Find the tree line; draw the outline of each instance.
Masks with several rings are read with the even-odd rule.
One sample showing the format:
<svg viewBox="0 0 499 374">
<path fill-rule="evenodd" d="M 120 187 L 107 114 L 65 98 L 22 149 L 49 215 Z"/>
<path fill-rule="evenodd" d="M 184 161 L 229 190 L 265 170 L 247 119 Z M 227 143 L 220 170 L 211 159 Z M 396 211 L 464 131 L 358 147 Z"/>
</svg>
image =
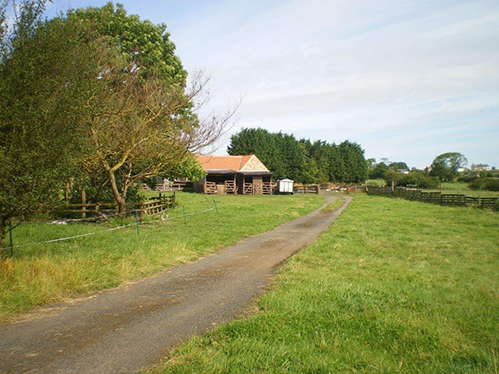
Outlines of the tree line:
<svg viewBox="0 0 499 374">
<path fill-rule="evenodd" d="M 369 179 L 383 179 L 389 184 L 396 186 L 401 186 L 414 185 L 418 187 L 431 189 L 439 186 L 441 182 L 452 182 L 462 174 L 458 171 L 467 165 L 467 160 L 465 156 L 458 152 L 448 152 L 439 155 L 434 159 L 430 167 L 424 170 L 420 170 L 413 168 L 409 171 L 408 165 L 404 162 L 390 162 L 386 159 L 382 159 L 378 164 L 375 159 L 369 159 Z"/>
<path fill-rule="evenodd" d="M 71 10 L 52 19 L 43 19 L 46 0 L 24 0 L 20 3 L 0 1 L 0 246 L 5 237 L 11 217 L 26 218 L 39 211 L 52 208 L 59 203 L 63 194 L 73 195 L 84 188 L 90 201 L 114 200 L 122 213 L 137 183 L 145 178 L 156 175 L 168 177 L 185 176 L 195 179 L 205 175 L 193 153 L 217 140 L 235 111 L 203 119 L 198 116 L 199 105 L 205 102 L 204 89 L 208 79 L 201 73 L 195 73 L 187 84 L 187 73 L 176 53 L 165 24 L 156 25 L 127 13 L 123 6 L 110 3 L 102 7 Z"/>
<path fill-rule="evenodd" d="M 232 136 L 227 151 L 230 155 L 255 154 L 273 173 L 273 179 L 280 179 L 289 178 L 300 183 L 314 183 L 325 184 L 329 182 L 352 183 L 363 183 L 367 177 L 367 165 L 364 155 L 364 151 L 359 144 L 347 140 L 337 145 L 320 140 L 313 142 L 306 139 L 297 139 L 292 135 L 280 132 L 272 133 L 264 129 L 243 128 L 239 133 Z"/>
</svg>

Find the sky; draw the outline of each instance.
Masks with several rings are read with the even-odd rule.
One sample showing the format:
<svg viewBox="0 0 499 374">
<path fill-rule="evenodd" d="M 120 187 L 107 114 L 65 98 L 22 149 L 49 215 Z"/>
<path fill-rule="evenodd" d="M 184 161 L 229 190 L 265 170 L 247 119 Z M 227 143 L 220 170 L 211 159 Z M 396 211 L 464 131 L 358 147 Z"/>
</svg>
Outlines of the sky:
<svg viewBox="0 0 499 374">
<path fill-rule="evenodd" d="M 225 154 L 230 135 L 243 129 L 260 127 L 272 132 L 282 131 L 303 138 L 339 143 L 345 140 L 355 141 L 364 148 L 366 158 L 386 158 L 391 161 L 404 161 L 411 167 L 425 168 L 439 153 L 460 152 L 466 156 L 469 164 L 485 163 L 499 168 L 499 1 L 393 0 L 264 0 L 146 0 L 140 1 L 122 0 L 122 4 L 128 12 L 157 23 L 166 23 L 186 71 L 204 70 L 211 78 L 209 89 L 212 98 L 208 109 L 222 112 L 242 98 L 235 124 L 220 145 L 217 154 Z M 72 8 L 104 5 L 105 1 L 74 0 L 53 0 L 47 11 L 48 16 Z"/>
</svg>

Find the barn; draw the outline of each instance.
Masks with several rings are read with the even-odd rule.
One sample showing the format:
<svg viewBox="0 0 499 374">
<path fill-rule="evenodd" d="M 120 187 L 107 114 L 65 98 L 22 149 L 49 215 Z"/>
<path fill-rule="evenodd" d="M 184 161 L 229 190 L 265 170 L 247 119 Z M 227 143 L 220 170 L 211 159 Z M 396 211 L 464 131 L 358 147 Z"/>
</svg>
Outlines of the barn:
<svg viewBox="0 0 499 374">
<path fill-rule="evenodd" d="M 272 194 L 271 181 L 272 174 L 267 168 L 255 155 L 242 155 L 240 156 L 198 156 L 198 160 L 203 168 L 207 173 L 206 177 L 198 182 L 194 182 L 194 190 L 201 193 L 222 195 L 227 194 L 242 194 L 246 195 L 257 194 Z"/>
</svg>

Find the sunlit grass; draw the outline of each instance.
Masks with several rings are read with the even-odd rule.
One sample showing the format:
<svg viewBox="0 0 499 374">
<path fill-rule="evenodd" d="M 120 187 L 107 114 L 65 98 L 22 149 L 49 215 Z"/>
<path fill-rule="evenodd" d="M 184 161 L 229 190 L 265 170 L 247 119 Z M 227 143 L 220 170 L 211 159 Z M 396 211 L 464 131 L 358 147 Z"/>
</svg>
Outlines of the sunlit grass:
<svg viewBox="0 0 499 374">
<path fill-rule="evenodd" d="M 0 319 L 49 302 L 115 286 L 125 281 L 140 278 L 160 271 L 164 268 L 191 261 L 225 246 L 236 243 L 239 239 L 272 229 L 281 224 L 305 214 L 321 205 L 325 198 L 315 195 L 285 196 L 218 196 L 214 198 L 218 209 L 218 215 L 212 199 L 200 194 L 180 193 L 179 198 L 179 207 L 168 213 L 168 221 L 149 222 L 140 226 L 139 237 L 133 219 L 113 220 L 104 224 L 76 224 L 60 225 L 35 223 L 23 224 L 13 231 L 13 245 L 20 245 L 98 231 L 95 235 L 54 243 L 28 246 L 14 249 L 14 256 L 0 262 Z M 129 228 L 108 232 L 103 231 L 124 224 L 132 224 Z M 184 226 L 182 205 L 185 210 L 187 222 Z M 213 209 L 201 214 L 189 215 L 206 209 Z"/>
<path fill-rule="evenodd" d="M 499 352 L 499 215 L 493 212 L 440 206 L 373 196 L 358 195 L 335 224 L 313 244 L 292 258 L 279 273 L 270 292 L 259 300 L 257 315 L 234 322 L 185 343 L 153 371 L 164 373 L 395 373 L 497 373 Z"/>
<path fill-rule="evenodd" d="M 335 200 L 330 203 L 324 208 L 323 207 L 323 211 L 332 211 L 336 210 L 345 204 L 345 200 L 341 197 L 336 200 Z"/>
<path fill-rule="evenodd" d="M 481 197 L 499 197 L 499 192 L 493 191 L 476 191 L 469 189 L 468 184 L 460 182 L 443 182 L 440 189 L 428 190 L 429 191 L 440 191 L 445 194 L 446 193 L 453 194 L 463 194 L 468 196 Z"/>
</svg>

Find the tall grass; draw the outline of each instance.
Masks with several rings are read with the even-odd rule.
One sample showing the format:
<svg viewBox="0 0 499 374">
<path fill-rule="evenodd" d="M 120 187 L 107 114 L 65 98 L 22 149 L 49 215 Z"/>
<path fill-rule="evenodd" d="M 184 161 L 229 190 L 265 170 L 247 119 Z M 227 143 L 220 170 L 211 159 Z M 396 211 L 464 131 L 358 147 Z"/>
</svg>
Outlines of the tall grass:
<svg viewBox="0 0 499 374">
<path fill-rule="evenodd" d="M 293 196 L 256 196 L 216 196 L 218 215 L 214 209 L 201 214 L 186 216 L 186 226 L 183 220 L 183 212 L 180 207 L 168 213 L 170 221 L 151 222 L 140 226 L 140 237 L 133 226 L 124 229 L 108 232 L 102 231 L 122 224 L 133 223 L 133 220 L 115 220 L 105 224 L 78 224 L 60 225 L 33 223 L 24 224 L 13 231 L 14 244 L 18 245 L 98 231 L 95 235 L 62 242 L 26 246 L 14 250 L 14 256 L 0 263 L 0 318 L 4 318 L 50 302 L 115 286 L 123 282 L 147 276 L 168 267 L 194 260 L 225 246 L 233 244 L 242 238 L 272 229 L 285 222 L 298 217 L 320 206 L 324 197 L 315 195 Z M 179 202 L 187 214 L 213 208 L 213 200 L 199 194 L 179 194 Z"/>
<path fill-rule="evenodd" d="M 226 325 L 184 344 L 152 371 L 164 373 L 379 373 L 497 373 L 499 357 L 499 237 L 499 215 L 493 212 L 430 205 L 396 199 L 359 195 L 331 228 L 313 244 L 291 259 L 279 273 L 271 291 L 260 299 L 256 315 Z"/>
</svg>

